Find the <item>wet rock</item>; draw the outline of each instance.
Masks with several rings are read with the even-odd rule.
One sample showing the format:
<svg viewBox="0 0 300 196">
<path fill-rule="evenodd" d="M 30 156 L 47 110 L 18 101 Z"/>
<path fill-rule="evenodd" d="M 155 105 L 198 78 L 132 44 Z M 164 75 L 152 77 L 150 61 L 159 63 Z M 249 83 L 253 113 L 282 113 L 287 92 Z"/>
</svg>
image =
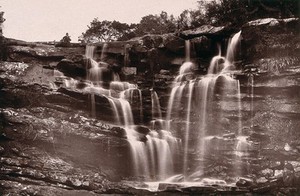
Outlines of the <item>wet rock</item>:
<svg viewBox="0 0 300 196">
<path fill-rule="evenodd" d="M 116 185 L 109 188 L 100 190 L 101 191 L 95 191 L 98 193 L 102 195 L 103 194 L 111 194 L 116 195 L 114 194 L 121 195 L 151 195 L 151 192 L 149 190 L 143 189 L 139 189 L 131 187 L 125 186 Z"/>
<path fill-rule="evenodd" d="M 283 177 L 283 182 L 285 186 L 290 187 L 297 186 L 297 179 L 294 173 L 289 171 L 285 171 Z"/>
<path fill-rule="evenodd" d="M 268 134 L 264 133 L 256 132 L 254 132 L 250 134 L 250 140 L 255 141 L 263 141 L 265 142 L 270 140 L 270 136 Z"/>
<path fill-rule="evenodd" d="M 269 193 L 275 189 L 273 188 L 277 188 L 275 186 L 269 185 L 263 185 L 265 186 L 260 186 L 252 189 L 252 192 L 256 193 L 263 194 Z"/>
<path fill-rule="evenodd" d="M 254 185 L 254 183 L 252 179 L 244 178 L 238 178 L 240 179 L 236 182 L 236 186 L 239 187 L 250 187 Z"/>
<path fill-rule="evenodd" d="M 162 75 L 171 75 L 170 71 L 169 70 L 165 70 L 164 69 L 160 70 L 159 74 Z"/>
<path fill-rule="evenodd" d="M 285 164 L 281 161 L 272 161 L 269 166 L 270 168 L 270 169 L 274 170 L 279 169 L 283 169 L 284 165 Z"/>
<path fill-rule="evenodd" d="M 287 195 L 298 195 L 299 193 L 299 188 L 295 188 L 283 187 L 285 188 L 280 188 L 278 192 L 278 194 Z"/>
<path fill-rule="evenodd" d="M 127 181 L 123 180 L 125 181 L 121 181 L 122 184 L 129 187 L 145 188 L 149 188 L 149 184 L 148 186 L 147 184 L 143 182 L 133 181 Z"/>
<path fill-rule="evenodd" d="M 214 185 L 218 186 L 219 185 L 225 185 L 227 184 L 225 180 L 207 178 L 204 178 L 200 181 L 205 185 L 210 185 L 214 186 Z"/>
<path fill-rule="evenodd" d="M 150 130 L 148 127 L 140 125 L 134 127 L 135 131 L 139 132 L 138 133 L 146 135 L 149 134 Z"/>
<path fill-rule="evenodd" d="M 221 121 L 222 125 L 227 128 L 231 127 L 230 126 L 230 120 L 227 118 L 222 118 Z"/>
<path fill-rule="evenodd" d="M 183 174 L 180 174 L 173 176 L 165 180 L 167 182 L 183 182 L 185 180 L 185 176 Z"/>
<path fill-rule="evenodd" d="M 284 169 L 286 169 L 290 171 L 295 172 L 293 165 L 291 163 L 287 163 L 284 165 Z"/>
<path fill-rule="evenodd" d="M 282 186 L 282 180 L 276 179 L 269 181 L 265 183 L 261 184 L 258 186 L 253 188 L 252 191 L 253 193 L 257 193 L 262 194 L 271 193 L 271 192 L 276 190 L 278 187 Z"/>
<path fill-rule="evenodd" d="M 147 139 L 146 135 L 142 134 L 138 136 L 137 135 L 137 140 L 145 143 L 146 142 L 148 141 L 148 137 Z"/>
<path fill-rule="evenodd" d="M 274 170 L 274 176 L 275 178 L 279 178 L 283 177 L 283 175 L 284 171 L 282 170 Z"/>
<path fill-rule="evenodd" d="M 165 126 L 166 128 L 166 122 L 165 121 L 160 119 L 155 119 L 157 120 L 152 120 L 151 123 L 151 129 L 155 130 L 158 131 L 156 130 L 160 130 L 164 129 Z"/>
<path fill-rule="evenodd" d="M 68 178 L 67 183 L 70 182 L 72 186 L 78 187 L 82 185 L 82 182 L 78 179 L 71 179 L 73 178 L 69 179 Z"/>
<path fill-rule="evenodd" d="M 253 125 L 251 128 L 252 131 L 254 132 L 261 133 L 265 133 L 266 132 L 264 128 L 260 125 Z"/>
<path fill-rule="evenodd" d="M 136 67 L 123 67 L 122 70 L 122 74 L 127 78 L 125 79 L 133 78 L 133 75 L 134 77 L 137 73 L 137 71 Z"/>
<path fill-rule="evenodd" d="M 185 193 L 192 194 L 211 194 L 217 191 L 218 190 L 214 187 L 212 187 L 206 186 L 208 187 L 202 186 L 204 187 L 199 187 L 193 186 L 195 187 L 185 187 L 180 189 Z"/>
<path fill-rule="evenodd" d="M 257 179 L 256 182 L 257 184 L 258 182 L 258 187 L 260 184 L 264 184 L 268 182 L 268 179 L 265 177 L 261 177 Z"/>
<path fill-rule="evenodd" d="M 290 161 L 289 164 L 291 164 L 294 169 L 295 172 L 300 172 L 300 162 L 298 161 Z"/>
<path fill-rule="evenodd" d="M 244 135 L 250 135 L 250 134 L 252 131 L 250 127 L 243 127 L 241 131 L 241 134 Z"/>
<path fill-rule="evenodd" d="M 162 191 L 169 190 L 167 191 L 173 190 L 173 191 L 177 190 L 177 191 L 184 187 L 185 186 L 181 184 L 167 183 L 159 183 L 158 190 Z"/>
<path fill-rule="evenodd" d="M 86 69 L 84 64 L 83 61 L 79 62 L 75 62 L 71 60 L 67 59 L 62 59 L 57 65 L 57 69 L 64 73 L 66 76 L 75 77 L 82 77 L 82 78 L 86 77 L 87 73 L 86 74 Z"/>
<path fill-rule="evenodd" d="M 229 134 L 225 134 L 221 137 L 228 139 L 232 139 L 236 138 L 236 137 L 235 133 L 227 133 Z"/>
<path fill-rule="evenodd" d="M 124 128 L 118 127 L 112 127 L 110 131 L 112 132 L 110 133 L 112 133 L 118 137 L 125 138 L 126 138 L 127 134 L 126 135 L 126 130 Z"/>
</svg>

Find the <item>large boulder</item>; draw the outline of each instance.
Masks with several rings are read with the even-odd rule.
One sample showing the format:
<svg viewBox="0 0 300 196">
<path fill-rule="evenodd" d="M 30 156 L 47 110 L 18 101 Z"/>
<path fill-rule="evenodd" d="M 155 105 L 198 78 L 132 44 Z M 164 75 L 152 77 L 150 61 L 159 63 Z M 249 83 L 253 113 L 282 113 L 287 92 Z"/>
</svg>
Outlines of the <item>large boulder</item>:
<svg viewBox="0 0 300 196">
<path fill-rule="evenodd" d="M 67 76 L 74 77 L 79 77 L 83 78 L 86 77 L 87 74 L 85 66 L 84 59 L 83 59 L 79 61 L 73 61 L 69 59 L 63 59 L 57 64 L 56 68 L 62 72 Z"/>
</svg>

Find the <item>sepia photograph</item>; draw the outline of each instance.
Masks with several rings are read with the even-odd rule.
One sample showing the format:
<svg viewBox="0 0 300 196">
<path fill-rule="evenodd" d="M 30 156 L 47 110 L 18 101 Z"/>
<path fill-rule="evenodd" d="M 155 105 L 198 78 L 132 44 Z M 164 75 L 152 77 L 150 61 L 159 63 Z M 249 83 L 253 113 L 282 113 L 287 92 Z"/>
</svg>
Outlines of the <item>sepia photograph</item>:
<svg viewBox="0 0 300 196">
<path fill-rule="evenodd" d="M 295 196 L 300 194 L 300 0 L 109 0 L 0 0 L 0 196 L 82 196 L 119 195 L 154 196 L 225 195 L 254 195 Z"/>
</svg>

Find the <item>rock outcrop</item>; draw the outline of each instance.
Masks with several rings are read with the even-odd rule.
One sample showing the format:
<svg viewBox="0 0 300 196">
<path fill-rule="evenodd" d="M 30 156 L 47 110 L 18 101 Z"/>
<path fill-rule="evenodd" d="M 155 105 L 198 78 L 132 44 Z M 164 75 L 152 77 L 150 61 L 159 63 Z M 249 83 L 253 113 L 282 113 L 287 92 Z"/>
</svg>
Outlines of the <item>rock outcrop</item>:
<svg viewBox="0 0 300 196">
<path fill-rule="evenodd" d="M 242 53 L 244 61 L 253 61 L 258 60 L 262 58 L 282 57 L 291 56 L 298 56 L 300 52 L 300 23 L 299 18 L 278 19 L 270 18 L 260 19 L 253 21 L 249 22 L 242 27 L 242 38 L 243 36 L 242 45 Z"/>
</svg>

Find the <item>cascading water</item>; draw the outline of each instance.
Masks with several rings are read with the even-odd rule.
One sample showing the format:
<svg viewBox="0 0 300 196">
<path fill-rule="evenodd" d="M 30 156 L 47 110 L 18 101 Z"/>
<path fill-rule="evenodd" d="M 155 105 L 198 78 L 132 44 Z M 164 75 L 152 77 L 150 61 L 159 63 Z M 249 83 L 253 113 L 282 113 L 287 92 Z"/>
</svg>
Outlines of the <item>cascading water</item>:
<svg viewBox="0 0 300 196">
<path fill-rule="evenodd" d="M 241 31 L 237 32 L 239 33 L 234 34 L 234 36 L 229 40 L 227 50 L 226 56 L 226 60 L 230 63 L 231 66 L 234 60 L 235 60 L 235 56 L 237 52 L 238 46 L 240 42 Z"/>
<path fill-rule="evenodd" d="M 224 65 L 225 59 L 226 61 L 225 57 L 222 57 L 221 54 L 221 49 L 219 44 L 218 46 L 218 55 L 214 56 L 211 61 L 208 69 L 208 74 L 214 74 L 218 73 L 223 69 L 222 65 Z"/>
<path fill-rule="evenodd" d="M 204 173 L 205 163 L 205 158 L 208 152 L 210 152 L 212 143 L 216 138 L 221 138 L 220 133 L 215 130 L 221 127 L 217 122 L 222 122 L 224 116 L 222 111 L 226 111 L 226 104 L 227 99 L 236 97 L 238 100 L 235 108 L 238 111 L 237 136 L 237 151 L 241 151 L 241 142 L 246 139 L 240 136 L 240 131 L 242 126 L 241 121 L 241 115 L 240 90 L 239 81 L 232 78 L 229 71 L 234 68 L 234 62 L 236 50 L 239 43 L 241 32 L 238 32 L 229 40 L 226 57 L 221 56 L 221 51 L 219 46 L 219 52 L 217 56 L 213 57 L 208 70 L 208 75 L 201 78 L 195 78 L 193 71 L 194 65 L 190 61 L 190 56 L 186 57 L 186 62 L 183 63 L 179 71 L 179 75 L 175 78 L 168 105 L 166 120 L 167 124 L 166 129 L 175 133 L 178 137 L 183 138 L 183 160 L 182 171 L 187 181 L 192 172 Z M 192 157 L 198 161 L 197 166 L 190 165 Z M 186 48 L 186 55 L 190 55 L 190 49 Z M 185 45 L 189 48 L 189 43 Z M 211 117 L 215 118 L 213 122 Z M 217 145 L 215 148 L 219 148 Z M 194 149 L 192 153 L 191 149 Z"/>
<path fill-rule="evenodd" d="M 151 101 L 152 105 L 151 103 L 152 107 L 152 119 L 162 119 L 162 115 L 161 108 L 158 96 L 156 92 L 152 89 L 151 90 Z"/>
<path fill-rule="evenodd" d="M 150 130 L 147 132 L 140 131 L 139 126 L 134 125 L 136 119 L 143 123 L 143 99 L 141 90 L 138 89 L 136 85 L 120 81 L 117 73 L 112 73 L 111 81 L 109 81 L 109 88 L 107 89 L 102 85 L 108 81 L 103 81 L 104 74 L 111 73 L 107 71 L 108 65 L 103 61 L 107 44 L 104 44 L 102 48 L 102 52 L 100 56 L 100 60 L 98 63 L 95 58 L 95 46 L 87 46 L 85 55 L 88 60 L 87 66 L 87 87 L 83 90 L 91 95 L 92 114 L 93 118 L 97 116 L 97 109 L 95 100 L 95 96 L 101 96 L 106 98 L 114 116 L 113 123 L 116 125 L 123 126 L 126 132 L 128 142 L 129 142 L 131 151 L 134 176 L 142 176 L 148 179 L 153 177 L 153 179 L 163 179 L 173 174 L 173 164 L 172 155 L 176 149 L 177 145 L 177 139 L 172 136 L 170 132 L 163 130 Z M 153 94 L 156 100 L 155 104 L 159 114 L 158 119 L 161 119 L 160 105 L 158 100 L 157 95 Z M 132 109 L 132 106 L 137 109 L 138 111 Z M 139 118 L 135 118 L 138 113 Z"/>
<path fill-rule="evenodd" d="M 112 118 L 114 124 L 124 128 L 126 132 L 128 142 L 130 146 L 133 173 L 135 177 L 143 177 L 148 180 L 163 180 L 175 174 L 182 173 L 186 181 L 195 180 L 205 177 L 205 170 L 210 166 L 207 162 L 207 157 L 215 153 L 216 148 L 219 152 L 223 144 L 221 140 L 225 138 L 223 136 L 226 132 L 221 124 L 229 111 L 228 106 L 228 100 L 237 100 L 233 106 L 238 113 L 238 117 L 235 134 L 234 138 L 236 151 L 235 155 L 236 157 L 233 167 L 240 168 L 241 159 L 249 147 L 246 136 L 242 135 L 241 106 L 241 100 L 240 85 L 238 80 L 233 79 L 230 70 L 234 68 L 234 62 L 236 50 L 239 43 L 241 33 L 239 32 L 229 40 L 226 57 L 222 57 L 220 46 L 217 56 L 213 57 L 210 64 L 207 75 L 199 77 L 194 73 L 195 67 L 194 63 L 190 59 L 190 42 L 186 41 L 186 59 L 180 68 L 179 74 L 174 80 L 167 108 L 166 114 L 163 118 L 158 94 L 151 88 L 152 130 L 135 124 L 143 122 L 143 99 L 141 90 L 138 89 L 136 85 L 120 81 L 118 74 L 110 70 L 108 64 L 103 62 L 105 51 L 108 45 L 103 45 L 99 63 L 97 61 L 95 55 L 96 46 L 87 46 L 85 55 L 88 60 L 87 67 L 87 76 L 86 87 L 82 90 L 90 94 L 92 105 L 91 109 L 93 117 L 97 117 L 97 95 L 106 98 L 114 118 Z M 66 83 L 66 87 L 69 88 L 76 86 L 75 82 L 70 80 Z M 110 81 L 104 81 L 104 74 L 111 74 Z M 237 168 L 236 175 L 240 175 L 240 172 Z M 182 140 L 176 138 L 182 138 Z"/>
<path fill-rule="evenodd" d="M 151 124 L 152 129 L 156 129 L 160 130 L 165 128 L 165 122 L 162 117 L 162 114 L 160 102 L 157 94 L 155 90 L 154 92 L 154 89 L 150 89 L 151 93 L 151 109 L 152 119 Z"/>
</svg>

